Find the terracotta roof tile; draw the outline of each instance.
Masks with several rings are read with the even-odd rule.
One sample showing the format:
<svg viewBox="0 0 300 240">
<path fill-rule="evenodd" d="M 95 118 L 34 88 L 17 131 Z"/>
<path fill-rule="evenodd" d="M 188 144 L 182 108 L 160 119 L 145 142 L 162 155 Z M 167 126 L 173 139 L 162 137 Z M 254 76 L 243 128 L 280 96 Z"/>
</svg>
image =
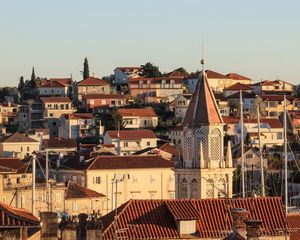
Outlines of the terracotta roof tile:
<svg viewBox="0 0 300 240">
<path fill-rule="evenodd" d="M 229 73 L 225 75 L 234 80 L 252 80 L 249 78 L 236 73 Z"/>
<path fill-rule="evenodd" d="M 22 162 L 19 158 L 0 158 L 0 168 L 1 166 L 0 172 L 6 172 L 6 171 L 18 173 L 25 173 L 27 166 L 27 165 Z"/>
<path fill-rule="evenodd" d="M 236 83 L 230 86 L 225 88 L 224 91 L 230 91 L 235 90 L 233 91 L 244 90 L 251 90 L 253 89 L 249 86 L 238 82 L 239 83 Z"/>
<path fill-rule="evenodd" d="M 176 228 L 175 219 L 189 219 L 187 218 L 197 219 L 197 236 L 201 238 L 212 238 L 217 239 L 227 237 L 232 231 L 232 227 L 233 223 L 231 213 L 232 208 L 243 208 L 250 212 L 248 219 L 262 220 L 262 227 L 261 231 L 264 236 L 272 236 L 277 235 L 282 236 L 285 225 L 285 221 L 281 198 L 279 197 L 268 197 L 264 198 L 214 199 L 190 200 L 131 200 L 120 207 L 118 211 L 117 220 L 117 225 L 118 229 L 123 229 L 128 228 L 129 223 L 135 226 L 128 229 L 127 236 L 131 236 L 134 234 L 137 239 L 162 239 L 181 238 Z M 104 224 L 103 239 L 112 239 L 114 235 L 114 225 L 112 212 L 102 218 Z"/>
<path fill-rule="evenodd" d="M 279 119 L 277 118 L 261 118 L 260 121 L 262 123 L 266 123 L 272 128 L 281 128 L 283 127 Z M 252 123 L 256 124 L 257 123 L 257 119 L 249 119 L 245 118 L 244 121 L 244 123 Z"/>
<path fill-rule="evenodd" d="M 124 169 L 145 168 L 171 168 L 173 167 L 173 163 L 168 160 L 165 159 L 160 156 L 154 155 L 150 155 L 140 156 L 133 155 L 129 156 L 98 156 L 89 167 L 88 170 L 103 169 L 101 170 L 108 169 Z"/>
<path fill-rule="evenodd" d="M 122 115 L 123 117 L 130 116 L 147 117 L 157 117 L 157 115 L 151 107 L 146 107 L 148 108 L 126 108 L 118 109 L 118 113 Z"/>
<path fill-rule="evenodd" d="M 144 138 L 157 138 L 157 137 L 152 130 L 119 130 L 121 131 L 114 130 L 111 130 L 107 131 L 107 133 L 110 137 L 112 139 L 131 140 L 140 140 Z"/>
<path fill-rule="evenodd" d="M 17 132 L 11 135 L 3 137 L 5 138 L 0 139 L 0 142 L 10 143 L 23 142 L 39 142 L 35 140 L 20 133 Z"/>
<path fill-rule="evenodd" d="M 37 218 L 28 211 L 24 209 L 17 208 L 4 204 L 0 202 L 0 226 L 4 227 L 5 226 L 36 226 L 38 227 L 40 223 L 39 219 Z"/>
<path fill-rule="evenodd" d="M 163 144 L 163 145 L 159 147 L 159 150 L 169 153 L 174 156 L 178 153 L 177 152 L 176 148 L 168 143 L 167 143 Z"/>
<path fill-rule="evenodd" d="M 130 78 L 129 81 L 132 84 L 139 84 L 140 80 L 141 81 L 145 84 L 147 84 L 148 80 L 149 82 L 150 80 L 151 84 L 158 84 L 162 82 L 162 80 L 165 80 L 166 82 L 166 84 L 168 84 L 173 80 L 175 84 L 182 84 L 183 82 L 183 78 L 173 77 L 152 77 L 154 78 L 148 77 L 140 77 L 138 78 Z"/>
<path fill-rule="evenodd" d="M 55 102 L 64 103 L 70 103 L 71 101 L 71 99 L 67 97 L 41 97 L 40 100 L 45 103 L 57 103 Z"/>
<path fill-rule="evenodd" d="M 115 69 L 118 69 L 124 72 L 137 70 L 140 71 L 144 68 L 140 67 L 118 67 Z"/>
<path fill-rule="evenodd" d="M 75 139 L 44 139 L 43 142 L 44 147 L 48 149 L 57 148 L 75 148 L 77 147 Z"/>
<path fill-rule="evenodd" d="M 90 119 L 94 118 L 93 114 L 91 113 L 73 113 L 69 114 L 62 114 L 62 116 L 66 119 Z"/>
<path fill-rule="evenodd" d="M 80 86 L 87 86 L 85 85 L 98 86 L 109 85 L 109 83 L 108 83 L 104 80 L 98 78 L 92 77 L 88 77 L 90 78 L 87 78 L 78 82 L 77 85 Z"/>
<path fill-rule="evenodd" d="M 259 95 L 260 98 L 264 101 L 276 101 L 280 102 L 284 101 L 284 95 Z M 297 98 L 293 96 L 287 95 L 286 98 L 286 100 L 291 102 L 292 101 L 296 100 Z"/>
<path fill-rule="evenodd" d="M 41 84 L 40 88 L 59 88 L 57 87 L 65 88 L 66 86 L 66 85 L 59 81 L 49 81 L 45 82 L 42 86 Z"/>
<path fill-rule="evenodd" d="M 245 98 L 254 98 L 254 99 L 256 98 L 256 94 L 255 93 L 251 93 L 243 91 L 242 93 L 242 97 Z M 240 97 L 240 92 L 235 92 L 237 93 L 231 94 L 231 95 L 226 98 L 228 99 L 239 99 Z"/>
<path fill-rule="evenodd" d="M 287 219 L 289 227 L 290 236 L 290 240 L 300 240 L 300 214 L 299 212 L 297 213 L 290 213 L 287 215 Z"/>
<path fill-rule="evenodd" d="M 222 116 L 223 122 L 227 124 L 235 124 L 239 123 L 240 119 L 238 118 L 236 118 L 228 116 Z"/>
<path fill-rule="evenodd" d="M 99 193 L 95 191 L 85 187 L 73 182 L 69 181 L 68 181 L 67 185 L 66 194 L 66 199 L 81 198 L 94 198 L 105 197 L 105 195 L 101 193 Z"/>
</svg>

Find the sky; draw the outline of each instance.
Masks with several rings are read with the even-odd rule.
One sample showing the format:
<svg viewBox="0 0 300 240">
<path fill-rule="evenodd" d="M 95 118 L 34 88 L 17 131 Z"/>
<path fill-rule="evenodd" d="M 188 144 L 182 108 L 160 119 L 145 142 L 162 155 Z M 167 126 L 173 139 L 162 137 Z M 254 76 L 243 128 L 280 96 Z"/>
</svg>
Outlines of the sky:
<svg viewBox="0 0 300 240">
<path fill-rule="evenodd" d="M 119 66 L 138 66 L 149 61 L 158 66 L 162 72 L 167 72 L 182 66 L 190 72 L 200 69 L 200 61 L 202 57 L 202 39 L 204 39 L 204 57 L 206 61 L 205 68 L 225 74 L 231 72 L 236 72 L 251 78 L 255 81 L 281 79 L 296 84 L 300 84 L 300 13 L 300 0 L 253 0 L 249 1 L 235 0 L 130 0 L 53 0 L 49 1 L 33 0 L 20 0 L 8 1 L 0 0 L 0 86 L 17 86 L 20 76 L 30 79 L 32 66 L 34 66 L 36 75 L 42 77 L 68 77 L 72 75 L 74 80 L 82 80 L 80 72 L 83 68 L 84 57 L 88 58 L 90 69 L 90 74 L 100 77 L 112 74 L 114 69 Z"/>
</svg>

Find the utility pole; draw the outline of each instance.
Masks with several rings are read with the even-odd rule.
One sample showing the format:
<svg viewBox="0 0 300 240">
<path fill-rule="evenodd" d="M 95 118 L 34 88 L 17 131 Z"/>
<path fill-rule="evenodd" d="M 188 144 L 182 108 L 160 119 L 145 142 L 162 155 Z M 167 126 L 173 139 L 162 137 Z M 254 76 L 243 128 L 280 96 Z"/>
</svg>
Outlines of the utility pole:
<svg viewBox="0 0 300 240">
<path fill-rule="evenodd" d="M 260 115 L 259 102 L 257 105 L 257 116 L 258 132 L 258 136 L 259 148 L 260 164 L 261 183 L 261 196 L 264 197 L 265 197 L 265 189 L 264 172 L 264 165 L 262 153 L 261 142 L 260 124 Z"/>
<path fill-rule="evenodd" d="M 245 198 L 245 170 L 244 153 L 244 134 L 243 111 L 242 91 L 243 90 L 240 90 L 240 116 L 241 132 L 240 137 L 241 135 L 241 163 L 242 183 L 242 197 Z"/>
<path fill-rule="evenodd" d="M 46 195 L 47 211 L 49 212 L 51 211 L 50 204 L 50 195 L 49 178 L 49 161 L 48 150 L 45 150 L 46 159 L 46 163 L 44 164 L 46 164 L 45 168 L 46 174 L 45 172 L 46 188 Z"/>
<path fill-rule="evenodd" d="M 285 170 L 285 211 L 287 215 L 288 203 L 288 184 L 287 179 L 288 181 L 287 174 L 288 176 L 287 167 L 287 124 L 286 107 L 286 95 L 284 95 L 284 152 Z"/>
<path fill-rule="evenodd" d="M 35 180 L 36 176 L 36 154 L 34 153 L 32 157 L 32 214 L 35 215 L 35 188 L 36 178 Z"/>
</svg>

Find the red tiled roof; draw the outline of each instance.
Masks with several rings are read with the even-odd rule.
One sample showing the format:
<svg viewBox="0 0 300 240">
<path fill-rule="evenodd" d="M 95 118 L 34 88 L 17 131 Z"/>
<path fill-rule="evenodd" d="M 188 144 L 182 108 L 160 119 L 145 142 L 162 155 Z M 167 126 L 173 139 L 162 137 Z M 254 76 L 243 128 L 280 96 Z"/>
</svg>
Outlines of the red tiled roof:
<svg viewBox="0 0 300 240">
<path fill-rule="evenodd" d="M 27 165 L 22 162 L 19 158 L 0 158 L 0 172 L 10 172 L 21 173 L 25 173 L 27 166 Z"/>
<path fill-rule="evenodd" d="M 10 143 L 23 142 L 39 142 L 35 140 L 20 133 L 17 132 L 11 135 L 3 137 L 5 138 L 0 139 L 0 142 Z"/>
<path fill-rule="evenodd" d="M 192 201 L 180 200 L 176 200 L 178 201 L 166 201 L 165 203 L 168 209 L 175 220 L 199 220 L 201 217 L 198 211 Z"/>
<path fill-rule="evenodd" d="M 90 85 L 93 86 L 98 86 L 109 85 L 106 81 L 98 78 L 92 77 L 88 77 L 90 78 L 87 78 L 78 82 L 77 85 L 80 86 Z"/>
<path fill-rule="evenodd" d="M 242 93 L 242 97 L 245 98 L 256 98 L 256 94 L 255 93 L 251 93 L 243 91 Z M 226 98 L 229 99 L 234 99 L 232 98 L 236 99 L 239 99 L 240 97 L 240 92 L 235 92 L 237 93 L 232 94 Z"/>
<path fill-rule="evenodd" d="M 223 122 L 227 124 L 234 124 L 239 123 L 240 119 L 238 118 L 236 118 L 228 116 L 222 116 Z"/>
<path fill-rule="evenodd" d="M 224 91 L 230 91 L 235 90 L 233 91 L 237 90 L 235 91 L 242 90 L 252 90 L 252 88 L 247 85 L 243 84 L 238 82 L 239 83 L 236 83 L 224 89 Z"/>
<path fill-rule="evenodd" d="M 71 99 L 67 97 L 41 97 L 40 100 L 45 103 L 57 103 L 55 102 L 62 103 L 70 103 L 71 101 Z"/>
<path fill-rule="evenodd" d="M 229 199 L 213 199 L 191 200 L 131 200 L 121 206 L 118 212 L 116 225 L 118 229 L 123 229 L 128 228 L 128 224 L 134 224 L 134 227 L 128 229 L 127 236 L 132 236 L 134 231 L 134 236 L 138 239 L 165 239 L 180 238 L 176 225 L 175 219 L 188 219 L 199 219 L 197 222 L 197 235 L 201 238 L 223 238 L 229 235 L 232 231 L 232 227 L 233 223 L 231 213 L 232 208 L 243 208 L 251 213 L 247 219 L 262 220 L 262 227 L 261 231 L 263 236 L 284 236 L 285 220 L 281 197 L 267 197 L 265 198 L 251 198 Z M 104 224 L 103 239 L 112 239 L 114 235 L 114 224 L 112 215 L 111 213 L 101 218 Z M 171 203 L 173 208 L 170 209 Z"/>
<path fill-rule="evenodd" d="M 163 144 L 160 148 L 159 146 L 159 150 L 169 153 L 174 156 L 178 153 L 177 152 L 176 148 L 168 143 Z"/>
<path fill-rule="evenodd" d="M 261 118 L 260 121 L 262 123 L 266 123 L 272 128 L 281 128 L 283 127 L 279 119 L 277 118 Z M 256 124 L 257 123 L 257 119 L 250 119 L 244 118 L 244 123 L 252 123 Z"/>
<path fill-rule="evenodd" d="M 284 101 L 284 95 L 259 95 L 260 98 L 264 101 L 276 101 L 280 102 Z M 292 101 L 296 100 L 297 98 L 293 96 L 289 95 L 287 95 L 286 98 L 286 100 L 291 102 Z"/>
<path fill-rule="evenodd" d="M 101 193 L 99 193 L 95 191 L 85 187 L 73 182 L 69 181 L 68 181 L 67 185 L 66 194 L 66 199 L 81 198 L 94 198 L 105 197 L 105 195 Z"/>
<path fill-rule="evenodd" d="M 70 78 L 51 78 L 47 79 L 42 79 L 40 82 L 41 85 L 43 85 L 48 82 L 55 81 L 57 81 L 67 86 L 67 85 L 71 85 L 73 82 L 74 81 Z"/>
<path fill-rule="evenodd" d="M 44 139 L 43 142 L 44 147 L 47 148 L 65 148 L 75 148 L 77 147 L 75 139 Z"/>
<path fill-rule="evenodd" d="M 290 236 L 290 240 L 300 240 L 300 214 L 299 212 L 297 213 L 288 213 L 287 218 L 287 220 L 289 227 Z"/>
<path fill-rule="evenodd" d="M 118 113 L 124 117 L 129 116 L 147 117 L 157 117 L 157 115 L 151 107 L 146 107 L 148 108 L 126 108 L 118 109 Z"/>
<path fill-rule="evenodd" d="M 28 211 L 27 210 L 13 207 L 10 206 L 0 202 L 0 226 L 4 227 L 15 226 L 19 227 L 24 226 L 36 226 L 38 227 L 40 222 L 38 218 L 37 218 Z"/>
<path fill-rule="evenodd" d="M 126 96 L 119 94 L 105 94 L 98 93 L 94 94 L 86 94 L 82 95 L 82 98 L 87 99 L 122 99 L 126 98 Z"/>
<path fill-rule="evenodd" d="M 110 137 L 112 139 L 131 140 L 140 140 L 144 138 L 157 138 L 157 137 L 152 130 L 119 130 L 121 131 L 114 130 L 111 130 L 107 131 L 107 133 Z"/>
<path fill-rule="evenodd" d="M 205 72 L 207 76 L 208 79 L 230 79 L 228 76 L 221 74 L 220 73 L 209 70 L 206 70 Z"/>
<path fill-rule="evenodd" d="M 55 88 L 60 87 L 65 88 L 66 86 L 66 85 L 59 81 L 49 81 L 45 82 L 42 86 L 41 84 L 40 88 Z"/>
<path fill-rule="evenodd" d="M 160 156 L 154 155 L 146 155 L 142 156 L 136 155 L 133 155 L 129 156 L 98 156 L 89 167 L 88 170 L 95 170 L 116 169 L 120 169 L 149 168 L 147 169 L 156 168 L 171 168 L 173 167 L 173 163 L 168 160 L 165 159 Z"/>
<path fill-rule="evenodd" d="M 234 80 L 252 80 L 249 78 L 236 73 L 229 73 L 225 75 Z"/>
<path fill-rule="evenodd" d="M 62 116 L 66 119 L 90 119 L 94 118 L 93 114 L 91 113 L 73 113 L 69 114 L 62 114 Z"/>
<path fill-rule="evenodd" d="M 270 80 L 266 80 L 252 84 L 252 86 L 271 86 L 275 84 L 275 82 Z"/>
<path fill-rule="evenodd" d="M 198 125 L 216 123 L 222 123 L 222 118 L 219 112 L 219 110 L 215 100 L 214 95 L 208 83 L 206 73 L 203 77 L 202 73 L 197 83 L 197 85 L 189 104 L 183 123 L 185 125 L 195 126 Z"/>
</svg>

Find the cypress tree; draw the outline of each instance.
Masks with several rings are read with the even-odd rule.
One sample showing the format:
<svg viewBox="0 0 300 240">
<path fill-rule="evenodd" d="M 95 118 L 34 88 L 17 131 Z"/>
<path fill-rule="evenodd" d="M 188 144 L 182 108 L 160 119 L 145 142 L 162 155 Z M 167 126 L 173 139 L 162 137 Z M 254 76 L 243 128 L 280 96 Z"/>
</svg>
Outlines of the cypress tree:
<svg viewBox="0 0 300 240">
<path fill-rule="evenodd" d="M 34 67 L 32 67 L 31 81 L 35 81 L 36 79 Z"/>
<path fill-rule="evenodd" d="M 89 77 L 90 76 L 89 73 L 89 66 L 87 58 L 85 58 L 84 61 L 83 77 L 83 79 L 85 79 Z"/>
</svg>

